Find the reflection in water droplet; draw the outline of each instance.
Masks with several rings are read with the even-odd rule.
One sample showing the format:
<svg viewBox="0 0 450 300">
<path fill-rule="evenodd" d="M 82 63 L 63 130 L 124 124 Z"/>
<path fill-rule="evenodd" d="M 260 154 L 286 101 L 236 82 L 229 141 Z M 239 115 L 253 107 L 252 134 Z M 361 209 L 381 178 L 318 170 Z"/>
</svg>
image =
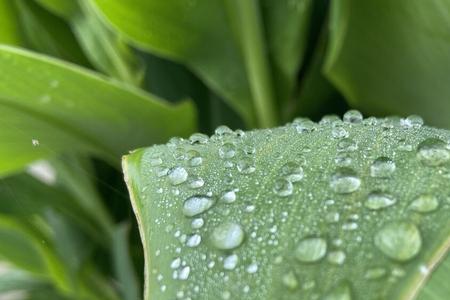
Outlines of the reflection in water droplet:
<svg viewBox="0 0 450 300">
<path fill-rule="evenodd" d="M 417 150 L 417 156 L 420 161 L 424 164 L 428 166 L 438 166 L 444 164 L 450 160 L 450 153 L 446 147 L 446 143 L 439 139 L 435 138 L 428 138 L 419 144 Z"/>
<path fill-rule="evenodd" d="M 390 194 L 379 191 L 374 191 L 369 194 L 365 203 L 365 206 L 370 209 L 374 210 L 378 210 L 395 204 L 397 200 L 393 198 Z"/>
<path fill-rule="evenodd" d="M 188 177 L 188 174 L 186 170 L 182 167 L 175 167 L 171 169 L 170 169 L 168 173 L 168 178 L 171 184 L 174 185 L 178 185 L 186 181 Z"/>
<path fill-rule="evenodd" d="M 343 116 L 343 121 L 349 123 L 360 123 L 363 121 L 363 117 L 361 113 L 359 111 L 355 110 L 348 110 Z"/>
<path fill-rule="evenodd" d="M 386 256 L 399 261 L 406 261 L 411 259 L 419 253 L 422 243 L 422 239 L 418 228 L 412 223 L 401 221 L 398 221 L 389 223 L 381 228 L 376 234 L 374 238 L 374 242 L 377 248 L 383 252 Z"/>
<path fill-rule="evenodd" d="M 293 191 L 293 184 L 289 181 L 285 179 L 277 179 L 274 184 L 273 190 L 275 194 L 281 197 L 286 197 L 292 195 Z"/>
<path fill-rule="evenodd" d="M 212 198 L 207 196 L 194 196 L 189 198 L 184 202 L 183 209 L 183 214 L 186 216 L 191 217 L 200 214 L 204 212 L 213 206 L 214 202 Z"/>
<path fill-rule="evenodd" d="M 396 165 L 394 161 L 387 157 L 378 157 L 372 164 L 370 168 L 370 173 L 372 177 L 384 178 L 388 178 L 389 177 L 393 174 L 396 169 Z"/>
<path fill-rule="evenodd" d="M 214 229 L 212 233 L 210 238 L 212 243 L 216 248 L 226 250 L 232 249 L 238 247 L 243 242 L 245 234 L 242 228 L 239 224 L 235 223 L 223 223 Z"/>
<path fill-rule="evenodd" d="M 409 209 L 419 212 L 424 213 L 431 212 L 437 209 L 439 205 L 439 201 L 438 201 L 437 197 L 434 196 L 430 194 L 422 194 L 413 200 L 409 206 Z"/>
<path fill-rule="evenodd" d="M 327 244 L 325 239 L 317 237 L 310 238 L 302 239 L 295 250 L 295 256 L 299 261 L 309 263 L 318 261 L 324 257 L 326 253 L 327 249 Z"/>
<path fill-rule="evenodd" d="M 341 194 L 345 194 L 354 192 L 358 190 L 361 184 L 361 180 L 353 169 L 349 168 L 338 168 L 335 172 L 331 177 L 330 182 L 330 188 L 335 192 Z"/>
</svg>

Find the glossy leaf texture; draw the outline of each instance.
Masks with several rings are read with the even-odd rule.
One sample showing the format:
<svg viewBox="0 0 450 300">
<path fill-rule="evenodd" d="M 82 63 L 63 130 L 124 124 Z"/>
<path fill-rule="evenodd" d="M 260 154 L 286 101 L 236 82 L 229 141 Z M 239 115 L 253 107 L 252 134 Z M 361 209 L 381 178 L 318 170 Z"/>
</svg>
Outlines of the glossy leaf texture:
<svg viewBox="0 0 450 300">
<path fill-rule="evenodd" d="M 245 132 L 218 127 L 212 137 L 196 134 L 187 139 L 173 139 L 168 144 L 137 150 L 123 159 L 123 166 L 133 205 L 138 221 L 146 258 L 145 272 L 146 282 L 145 299 L 173 299 L 177 297 L 201 299 L 413 299 L 450 248 L 450 189 L 448 183 L 450 168 L 450 132 L 423 126 L 419 117 L 375 119 L 363 119 L 359 112 L 351 111 L 344 115 L 344 121 L 332 116 L 323 118 L 318 124 L 306 119 L 298 119 L 283 127 Z"/>
<path fill-rule="evenodd" d="M 285 98 L 289 93 L 289 89 L 295 76 L 295 70 L 301 62 L 309 12 L 309 1 L 279 1 L 272 3 L 253 1 L 246 3 L 227 1 L 184 0 L 156 1 L 116 1 L 92 0 L 100 11 L 113 26 L 131 40 L 137 46 L 153 53 L 186 64 L 213 90 L 227 101 L 239 113 L 249 126 L 254 126 L 259 123 L 265 124 L 255 113 L 258 109 L 258 98 L 269 98 L 260 108 L 271 107 L 275 101 L 275 95 Z M 273 69 L 276 82 L 274 86 L 270 75 Z M 281 35 L 281 28 L 291 28 Z M 269 113 L 276 115 L 276 109 L 270 109 Z M 247 5 L 247 9 L 241 9 L 240 5 Z M 273 122 L 269 116 L 267 123 Z M 280 42 L 287 47 L 282 49 Z M 264 33 L 265 25 L 269 29 Z M 274 92 L 274 87 L 281 90 Z"/>
<path fill-rule="evenodd" d="M 420 114 L 428 123 L 441 127 L 450 127 L 448 116 L 450 110 L 447 99 L 450 95 L 450 87 L 445 81 L 450 75 L 450 53 L 448 49 L 450 34 L 450 2 L 436 0 L 425 2 L 419 0 L 385 1 L 372 0 L 368 1 L 331 1 L 329 53 L 325 67 L 326 75 L 344 95 L 351 105 L 359 109 L 376 114 L 392 113 L 397 114 Z"/>
<path fill-rule="evenodd" d="M 16 171 L 28 163 L 39 158 L 65 152 L 86 152 L 93 153 L 116 165 L 119 157 L 130 149 L 152 143 L 163 142 L 171 136 L 189 134 L 195 127 L 195 113 L 191 102 L 183 102 L 177 105 L 172 105 L 154 96 L 66 63 L 26 51 L 6 46 L 0 46 L 0 110 L 1 136 L 0 154 L 3 159 L 0 166 L 0 174 Z"/>
</svg>

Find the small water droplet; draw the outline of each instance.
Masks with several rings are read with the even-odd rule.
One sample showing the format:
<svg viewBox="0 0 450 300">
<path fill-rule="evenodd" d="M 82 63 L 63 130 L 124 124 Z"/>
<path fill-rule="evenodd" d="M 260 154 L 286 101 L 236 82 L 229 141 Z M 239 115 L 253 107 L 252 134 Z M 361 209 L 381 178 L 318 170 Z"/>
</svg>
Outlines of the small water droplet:
<svg viewBox="0 0 450 300">
<path fill-rule="evenodd" d="M 248 265 L 246 269 L 247 273 L 253 274 L 257 272 L 258 270 L 258 265 L 257 263 L 253 263 L 249 265 L 249 267 Z"/>
<path fill-rule="evenodd" d="M 357 142 L 350 138 L 344 138 L 338 142 L 337 149 L 338 152 L 353 152 L 357 150 L 358 148 Z"/>
<path fill-rule="evenodd" d="M 294 162 L 288 162 L 281 167 L 281 175 L 287 180 L 291 182 L 296 182 L 300 181 L 304 177 L 304 173 L 303 169 L 298 163 Z"/>
<path fill-rule="evenodd" d="M 372 210 L 378 210 L 395 204 L 397 200 L 393 198 L 390 194 L 379 191 L 374 191 L 369 194 L 365 203 L 366 207 Z"/>
<path fill-rule="evenodd" d="M 187 239 L 186 244 L 189 247 L 197 247 L 201 242 L 201 236 L 198 234 L 194 234 Z"/>
<path fill-rule="evenodd" d="M 333 251 L 328 253 L 327 259 L 330 263 L 338 265 L 342 265 L 344 262 L 346 258 L 346 254 L 342 251 L 338 250 L 339 251 Z"/>
<path fill-rule="evenodd" d="M 205 196 L 192 196 L 185 201 L 183 207 L 183 214 L 186 216 L 190 217 L 195 216 L 202 213 L 206 211 L 212 207 L 214 203 L 214 201 L 211 197 Z"/>
<path fill-rule="evenodd" d="M 168 178 L 171 184 L 174 185 L 178 185 L 186 181 L 188 177 L 188 174 L 186 170 L 182 167 L 175 167 L 171 169 L 170 169 L 168 173 Z"/>
<path fill-rule="evenodd" d="M 224 269 L 231 270 L 232 270 L 237 266 L 239 258 L 238 257 L 236 254 L 234 254 L 227 256 L 224 260 L 223 265 Z"/>
<path fill-rule="evenodd" d="M 198 229 L 202 227 L 203 227 L 204 223 L 204 222 L 203 218 L 197 218 L 193 220 L 192 219 L 191 226 L 194 229 Z"/>
<path fill-rule="evenodd" d="M 424 121 L 423 120 L 420 116 L 416 115 L 411 115 L 404 119 L 401 119 L 400 122 L 401 126 L 408 129 L 411 128 L 415 128 L 415 129 L 419 128 L 423 125 Z"/>
<path fill-rule="evenodd" d="M 33 139 L 31 140 L 32 146 L 36 147 L 40 145 L 40 144 L 39 140 L 35 139 Z"/>
<path fill-rule="evenodd" d="M 383 252 L 387 256 L 395 260 L 402 261 L 406 261 L 411 259 L 419 253 L 422 243 L 422 239 L 418 228 L 412 223 L 401 221 L 396 221 L 385 225 L 378 231 L 374 238 L 374 242 L 377 248 Z"/>
<path fill-rule="evenodd" d="M 236 153 L 236 146 L 231 143 L 224 143 L 219 149 L 219 156 L 223 159 L 229 159 L 234 157 Z"/>
<path fill-rule="evenodd" d="M 193 177 L 189 183 L 189 187 L 193 189 L 195 189 L 200 188 L 204 186 L 204 180 L 202 178 L 198 177 L 194 177 L 194 179 Z"/>
<path fill-rule="evenodd" d="M 289 181 L 285 179 L 277 179 L 274 184 L 273 190 L 275 194 L 281 197 L 286 197 L 292 195 L 293 191 L 293 184 Z"/>
<path fill-rule="evenodd" d="M 418 212 L 425 213 L 431 212 L 437 209 L 439 205 L 439 203 L 438 199 L 434 196 L 430 194 L 422 194 L 416 198 L 410 203 L 409 208 L 410 209 Z"/>
<path fill-rule="evenodd" d="M 242 228 L 239 224 L 235 223 L 228 222 L 220 225 L 214 229 L 212 233 L 210 238 L 212 243 L 216 248 L 226 250 L 233 249 L 241 245 L 244 239 L 245 234 Z"/>
<path fill-rule="evenodd" d="M 235 201 L 236 201 L 236 194 L 234 190 L 230 190 L 225 192 L 224 193 L 221 198 L 222 201 L 226 203 L 231 203 Z"/>
<path fill-rule="evenodd" d="M 352 291 L 350 285 L 347 281 L 343 281 L 329 291 L 323 298 L 323 300 L 351 300 L 352 298 Z"/>
<path fill-rule="evenodd" d="M 242 159 L 237 162 L 237 167 L 238 171 L 244 174 L 249 174 L 253 173 L 256 169 L 253 160 L 250 158 L 245 158 L 243 159 Z"/>
<path fill-rule="evenodd" d="M 337 166 L 342 167 L 346 167 L 350 166 L 352 162 L 352 158 L 346 153 L 338 153 L 335 158 L 335 160 L 334 160 Z"/>
<path fill-rule="evenodd" d="M 203 161 L 203 159 L 198 151 L 194 150 L 190 150 L 187 152 L 187 156 L 189 160 L 189 165 L 193 167 L 199 166 L 202 165 Z"/>
<path fill-rule="evenodd" d="M 348 131 L 345 128 L 341 127 L 333 127 L 331 133 L 333 138 L 338 139 L 347 138 L 349 135 Z"/>
<path fill-rule="evenodd" d="M 364 278 L 369 279 L 377 279 L 382 277 L 386 275 L 387 271 L 384 268 L 380 267 L 374 267 L 376 268 L 372 268 L 368 270 L 367 270 L 364 276 Z"/>
<path fill-rule="evenodd" d="M 289 271 L 289 272 L 283 275 L 282 278 L 282 282 L 284 285 L 285 286 L 291 290 L 294 290 L 298 288 L 298 281 L 295 274 L 291 271 Z"/>
<path fill-rule="evenodd" d="M 420 161 L 424 164 L 428 166 L 438 166 L 444 164 L 450 160 L 450 153 L 446 147 L 446 143 L 439 139 L 435 138 L 428 138 L 419 144 L 417 150 L 417 156 Z"/>
<path fill-rule="evenodd" d="M 361 180 L 353 169 L 349 168 L 338 168 L 335 172 L 331 177 L 330 184 L 330 188 L 335 192 L 341 194 L 346 194 L 354 192 L 358 190 L 361 184 Z"/>
<path fill-rule="evenodd" d="M 181 258 L 177 257 L 179 258 L 176 258 L 171 262 L 170 267 L 173 269 L 178 269 L 181 265 Z"/>
<path fill-rule="evenodd" d="M 348 110 L 343 116 L 343 121 L 349 123 L 360 123 L 363 121 L 363 117 L 361 113 L 359 111 L 355 110 Z"/>
<path fill-rule="evenodd" d="M 301 133 L 310 132 L 314 130 L 316 125 L 315 124 L 314 122 L 307 118 L 296 118 L 292 123 L 298 133 Z"/>
<path fill-rule="evenodd" d="M 312 237 L 301 240 L 300 242 L 295 250 L 295 256 L 299 261 L 309 263 L 318 261 L 324 257 L 327 251 L 327 244 L 325 239 L 317 237 Z"/>
<path fill-rule="evenodd" d="M 190 272 L 190 268 L 189 266 L 185 266 L 185 267 L 181 269 L 178 275 L 178 279 L 181 280 L 187 280 L 189 276 Z"/>
<path fill-rule="evenodd" d="M 209 137 L 207 135 L 200 133 L 193 133 L 189 138 L 190 143 L 193 144 L 204 144 L 208 143 Z"/>
<path fill-rule="evenodd" d="M 370 168 L 370 173 L 372 177 L 384 178 L 388 178 L 389 177 L 393 174 L 396 169 L 396 165 L 394 161 L 387 157 L 380 157 L 376 159 L 375 159 Z"/>
<path fill-rule="evenodd" d="M 232 134 L 233 132 L 230 128 L 224 125 L 222 125 L 218 127 L 215 130 L 215 134 L 220 137 L 224 136 L 225 135 Z"/>
</svg>

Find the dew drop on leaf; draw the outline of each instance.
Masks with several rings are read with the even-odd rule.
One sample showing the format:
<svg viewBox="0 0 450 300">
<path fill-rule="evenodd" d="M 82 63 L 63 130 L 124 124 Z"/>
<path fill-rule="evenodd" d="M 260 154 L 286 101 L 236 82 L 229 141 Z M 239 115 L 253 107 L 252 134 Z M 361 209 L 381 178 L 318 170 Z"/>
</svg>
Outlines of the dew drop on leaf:
<svg viewBox="0 0 450 300">
<path fill-rule="evenodd" d="M 379 191 L 374 191 L 369 194 L 364 204 L 366 207 L 372 210 L 378 210 L 395 204 L 396 202 L 395 198 L 391 195 L 387 193 Z"/>
<path fill-rule="evenodd" d="M 343 121 L 349 123 L 360 123 L 363 121 L 363 117 L 361 113 L 359 111 L 355 110 L 348 110 L 343 116 Z"/>
<path fill-rule="evenodd" d="M 357 142 L 350 138 L 344 138 L 338 142 L 337 148 L 338 152 L 353 152 L 357 150 L 358 148 Z"/>
<path fill-rule="evenodd" d="M 396 221 L 384 225 L 376 234 L 374 238 L 374 242 L 377 248 L 387 256 L 392 259 L 399 261 L 406 261 L 411 259 L 419 253 L 422 243 L 421 235 L 419 230 L 413 223 L 402 221 Z"/>
<path fill-rule="evenodd" d="M 168 177 L 169 181 L 172 185 L 178 185 L 186 181 L 188 177 L 188 174 L 185 168 L 181 167 L 175 167 L 171 169 L 170 169 L 168 173 Z"/>
<path fill-rule="evenodd" d="M 236 146 L 231 143 L 224 143 L 219 149 L 219 156 L 223 159 L 229 159 L 234 157 L 236 153 Z"/>
<path fill-rule="evenodd" d="M 256 169 L 254 163 L 254 161 L 250 158 L 243 158 L 237 162 L 237 168 L 239 172 L 245 174 L 249 174 L 253 173 Z"/>
<path fill-rule="evenodd" d="M 222 201 L 226 203 L 231 203 L 235 201 L 236 201 L 236 192 L 234 190 L 231 190 L 224 192 L 221 198 Z"/>
<path fill-rule="evenodd" d="M 376 159 L 375 159 L 370 168 L 370 175 L 373 177 L 383 178 L 387 178 L 391 176 L 394 172 L 396 169 L 396 165 L 394 161 L 387 157 L 380 157 Z"/>
<path fill-rule="evenodd" d="M 291 290 L 294 290 L 298 288 L 298 281 L 295 274 L 291 271 L 290 271 L 285 274 L 283 274 L 282 278 L 282 282 L 284 286 L 285 286 Z"/>
<path fill-rule="evenodd" d="M 293 186 L 292 182 L 282 178 L 283 179 L 277 179 L 274 184 L 273 190 L 275 194 L 281 197 L 286 197 L 292 195 L 293 191 Z"/>
<path fill-rule="evenodd" d="M 346 282 L 345 281 L 340 283 L 335 287 L 333 288 L 321 299 L 326 300 L 351 300 L 352 298 L 352 293 L 350 285 Z"/>
<path fill-rule="evenodd" d="M 346 194 L 354 192 L 358 190 L 361 184 L 361 180 L 353 169 L 344 167 L 336 170 L 335 173 L 331 176 L 330 183 L 330 188 L 335 192 L 339 194 Z"/>
<path fill-rule="evenodd" d="M 445 142 L 439 139 L 435 138 L 428 138 L 419 144 L 417 150 L 417 156 L 420 161 L 424 164 L 428 166 L 438 166 L 444 164 L 450 160 L 450 154 L 446 146 L 447 146 Z"/>
<path fill-rule="evenodd" d="M 219 249 L 226 250 L 233 249 L 241 245 L 244 239 L 245 234 L 240 224 L 228 222 L 220 225 L 214 229 L 210 237 L 212 243 L 215 247 Z"/>
<path fill-rule="evenodd" d="M 330 263 L 338 265 L 342 265 L 344 262 L 346 258 L 346 254 L 342 251 L 338 250 L 336 251 L 332 251 L 328 253 L 327 259 Z"/>
<path fill-rule="evenodd" d="M 190 217 L 195 216 L 204 212 L 213 206 L 214 202 L 214 201 L 211 197 L 205 196 L 192 196 L 185 201 L 183 207 L 183 214 L 188 217 Z"/>
<path fill-rule="evenodd" d="M 294 162 L 288 162 L 281 167 L 281 175 L 287 180 L 291 182 L 296 182 L 301 181 L 304 176 L 304 172 L 303 169 L 298 163 Z"/>
<path fill-rule="evenodd" d="M 416 198 L 410 203 L 409 208 L 410 209 L 419 212 L 424 213 L 431 212 L 437 209 L 439 205 L 439 201 L 438 201 L 437 197 L 434 196 L 430 194 L 422 194 Z"/>
<path fill-rule="evenodd" d="M 236 254 L 234 254 L 227 256 L 224 260 L 223 265 L 224 269 L 228 270 L 232 270 L 237 266 L 239 258 L 238 257 Z"/>
<path fill-rule="evenodd" d="M 295 250 L 294 255 L 299 261 L 309 263 L 318 261 L 324 257 L 327 251 L 327 243 L 324 238 L 316 237 L 312 237 L 301 240 Z"/>
</svg>

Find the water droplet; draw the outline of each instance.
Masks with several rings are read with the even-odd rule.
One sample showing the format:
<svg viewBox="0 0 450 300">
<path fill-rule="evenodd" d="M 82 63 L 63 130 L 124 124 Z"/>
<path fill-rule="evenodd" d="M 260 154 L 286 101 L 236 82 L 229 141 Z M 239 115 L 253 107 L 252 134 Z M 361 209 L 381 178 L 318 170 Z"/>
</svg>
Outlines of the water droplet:
<svg viewBox="0 0 450 300">
<path fill-rule="evenodd" d="M 238 257 L 236 254 L 234 254 L 227 256 L 224 260 L 223 265 L 224 269 L 231 270 L 232 270 L 237 266 L 239 258 Z"/>
<path fill-rule="evenodd" d="M 193 133 L 189 138 L 190 143 L 193 144 L 204 144 L 208 143 L 209 137 L 207 135 L 200 133 Z"/>
<path fill-rule="evenodd" d="M 181 280 L 187 280 L 189 276 L 190 272 L 190 268 L 191 267 L 187 266 L 180 270 L 180 271 L 178 275 L 178 279 Z"/>
<path fill-rule="evenodd" d="M 419 128 L 423 125 L 424 121 L 423 120 L 420 116 L 415 115 L 411 115 L 404 119 L 401 119 L 400 122 L 401 126 L 408 129 L 411 128 Z"/>
<path fill-rule="evenodd" d="M 257 272 L 258 268 L 258 264 L 257 263 L 253 263 L 251 264 L 248 266 L 247 266 L 246 270 L 248 273 L 253 274 Z"/>
<path fill-rule="evenodd" d="M 345 281 L 343 281 L 329 291 L 323 298 L 323 300 L 351 300 L 352 298 L 352 293 L 351 288 L 349 283 Z"/>
<path fill-rule="evenodd" d="M 236 199 L 236 194 L 234 190 L 229 190 L 231 191 L 227 191 L 222 195 L 221 200 L 226 203 L 231 203 L 235 201 Z"/>
<path fill-rule="evenodd" d="M 198 177 L 194 177 L 189 183 L 189 187 L 193 189 L 201 188 L 204 184 L 204 180 L 202 178 Z"/>
<path fill-rule="evenodd" d="M 394 161 L 387 157 L 379 157 L 373 162 L 370 168 L 370 173 L 372 177 L 384 178 L 388 178 L 389 177 L 393 174 L 396 169 L 396 165 Z"/>
<path fill-rule="evenodd" d="M 386 275 L 387 271 L 383 268 L 379 267 L 374 267 L 376 268 L 372 268 L 368 270 L 367 270 L 364 276 L 364 278 L 369 279 L 377 279 L 382 277 Z"/>
<path fill-rule="evenodd" d="M 36 147 L 40 145 L 40 144 L 39 140 L 35 139 L 33 139 L 31 140 L 32 146 Z"/>
<path fill-rule="evenodd" d="M 168 173 L 168 178 L 171 184 L 174 185 L 178 185 L 186 181 L 188 177 L 188 174 L 186 170 L 182 167 L 175 167 L 171 169 L 170 169 Z"/>
<path fill-rule="evenodd" d="M 204 222 L 203 218 L 197 218 L 193 220 L 192 219 L 191 226 L 194 229 L 198 229 L 202 227 L 203 227 L 204 223 Z"/>
<path fill-rule="evenodd" d="M 309 119 L 307 118 L 295 118 L 293 122 L 293 126 L 294 126 L 298 133 L 303 133 L 313 131 L 315 128 L 315 123 Z"/>
<path fill-rule="evenodd" d="M 224 223 L 220 225 L 214 229 L 211 235 L 211 241 L 214 246 L 219 249 L 227 250 L 236 248 L 243 242 L 245 234 L 242 228 L 239 224 L 228 222 L 229 223 Z"/>
<path fill-rule="evenodd" d="M 325 239 L 317 237 L 312 237 L 304 239 L 300 242 L 295 250 L 295 256 L 299 261 L 309 263 L 318 261 L 324 257 L 326 253 L 327 249 L 327 244 Z"/>
<path fill-rule="evenodd" d="M 232 130 L 228 127 L 224 125 L 222 125 L 218 127 L 215 130 L 215 134 L 220 137 L 225 135 L 232 134 Z"/>
<path fill-rule="evenodd" d="M 292 195 L 293 191 L 293 184 L 289 181 L 285 179 L 277 179 L 274 184 L 273 190 L 275 194 L 281 197 L 286 197 Z"/>
<path fill-rule="evenodd" d="M 333 138 L 338 139 L 347 138 L 349 135 L 348 131 L 342 127 L 334 127 L 331 132 Z"/>
<path fill-rule="evenodd" d="M 331 177 L 330 184 L 330 188 L 335 192 L 341 194 L 346 194 L 354 192 L 358 190 L 361 184 L 361 180 L 353 169 L 349 168 L 339 168 Z"/>
<path fill-rule="evenodd" d="M 330 212 L 325 215 L 325 220 L 329 223 L 336 223 L 338 222 L 340 218 L 340 214 L 337 212 Z"/>
<path fill-rule="evenodd" d="M 214 202 L 214 201 L 211 197 L 205 196 L 192 196 L 185 201 L 183 207 L 183 214 L 186 216 L 191 217 L 202 213 L 206 211 L 213 206 Z"/>
<path fill-rule="evenodd" d="M 348 110 L 343 116 L 343 121 L 349 123 L 360 123 L 363 121 L 363 117 L 361 113 L 359 111 L 355 110 Z"/>
<path fill-rule="evenodd" d="M 330 263 L 338 265 L 342 265 L 344 262 L 346 258 L 346 254 L 342 251 L 338 250 L 339 251 L 333 251 L 328 253 L 327 259 Z"/>
<path fill-rule="evenodd" d="M 357 144 L 353 139 L 349 138 L 344 138 L 338 142 L 337 149 L 340 152 L 352 152 L 357 150 L 358 149 L 358 145 Z"/>
<path fill-rule="evenodd" d="M 173 269 L 178 269 L 181 265 L 181 258 L 175 258 L 171 263 L 170 267 Z"/>
<path fill-rule="evenodd" d="M 186 244 L 189 247 L 197 247 L 201 242 L 201 236 L 198 234 L 194 234 L 187 239 Z"/>
<path fill-rule="evenodd" d="M 409 209 L 419 212 L 424 213 L 431 212 L 437 209 L 439 205 L 439 203 L 438 199 L 434 196 L 430 194 L 422 194 L 413 200 L 409 206 Z"/>
<path fill-rule="evenodd" d="M 294 162 L 288 162 L 281 167 L 281 175 L 287 180 L 291 182 L 296 182 L 300 181 L 304 177 L 304 173 L 303 169 L 298 163 Z"/>
<path fill-rule="evenodd" d="M 161 158 L 157 156 L 153 157 L 150 157 L 149 162 L 150 166 L 155 167 L 161 165 L 163 162 Z"/>
<path fill-rule="evenodd" d="M 450 153 L 446 147 L 446 143 L 439 139 L 435 138 L 428 138 L 419 144 L 417 150 L 417 156 L 420 161 L 424 164 L 428 166 L 438 166 L 444 164 L 450 160 Z"/>
<path fill-rule="evenodd" d="M 399 261 L 406 261 L 412 258 L 418 254 L 420 250 L 422 242 L 421 236 L 418 228 L 412 223 L 401 221 L 396 221 L 383 226 L 374 237 L 374 242 L 377 248 L 383 252 L 386 256 Z"/>
<path fill-rule="evenodd" d="M 285 286 L 291 290 L 294 290 L 298 288 L 298 281 L 295 275 L 292 271 L 290 271 L 282 276 L 282 282 Z"/>
<path fill-rule="evenodd" d="M 365 203 L 365 206 L 370 209 L 374 210 L 378 210 L 395 204 L 397 200 L 393 198 L 390 194 L 379 191 L 374 191 L 369 194 Z"/>
<path fill-rule="evenodd" d="M 229 159 L 234 157 L 236 153 L 236 146 L 231 143 L 224 143 L 219 149 L 219 156 L 224 159 Z"/>
<path fill-rule="evenodd" d="M 335 158 L 335 160 L 334 160 L 337 166 L 342 167 L 346 167 L 350 166 L 352 162 L 352 158 L 346 153 L 338 153 Z"/>
<path fill-rule="evenodd" d="M 250 158 L 245 158 L 238 161 L 237 166 L 238 171 L 244 174 L 248 174 L 253 173 L 256 169 L 253 160 Z"/>
<path fill-rule="evenodd" d="M 203 163 L 203 159 L 198 151 L 194 150 L 190 150 L 187 152 L 187 156 L 189 160 L 189 165 L 193 167 L 199 166 Z"/>
</svg>

